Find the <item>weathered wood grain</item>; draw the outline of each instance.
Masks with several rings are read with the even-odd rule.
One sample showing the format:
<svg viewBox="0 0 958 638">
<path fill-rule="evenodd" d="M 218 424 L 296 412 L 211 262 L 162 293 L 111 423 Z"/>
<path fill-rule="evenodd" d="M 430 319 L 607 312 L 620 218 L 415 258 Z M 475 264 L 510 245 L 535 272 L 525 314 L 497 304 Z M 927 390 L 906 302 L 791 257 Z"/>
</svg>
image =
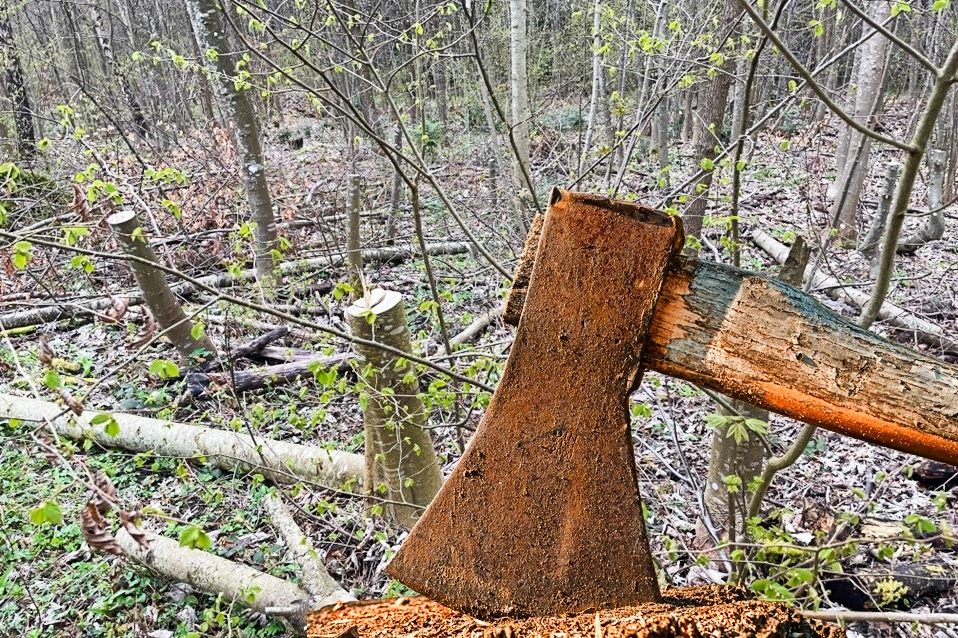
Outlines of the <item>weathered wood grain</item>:
<svg viewBox="0 0 958 638">
<path fill-rule="evenodd" d="M 854 326 L 809 296 L 781 282 L 741 270 L 704 261 L 678 260 L 672 264 L 654 313 L 643 362 L 649 368 L 714 389 L 778 413 L 877 444 L 950 463 L 958 461 L 958 369 Z"/>
</svg>

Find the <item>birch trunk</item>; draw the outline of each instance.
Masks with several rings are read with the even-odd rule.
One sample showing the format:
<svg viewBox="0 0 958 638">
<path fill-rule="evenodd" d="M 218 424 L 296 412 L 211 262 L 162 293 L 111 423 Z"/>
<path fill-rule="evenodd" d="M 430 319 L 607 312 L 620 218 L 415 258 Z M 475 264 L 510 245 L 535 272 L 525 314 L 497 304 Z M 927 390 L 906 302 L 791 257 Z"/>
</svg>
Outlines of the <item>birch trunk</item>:
<svg viewBox="0 0 958 638">
<path fill-rule="evenodd" d="M 526 220 L 529 214 L 526 202 L 532 194 L 526 195 L 527 188 L 525 176 L 531 176 L 530 143 L 530 131 L 531 111 L 529 99 L 528 52 L 527 0 L 510 0 L 510 36 L 512 133 L 516 152 L 513 161 L 513 176 L 516 204 L 515 208 L 524 228 L 528 226 Z"/>
<path fill-rule="evenodd" d="M 127 75 L 117 59 L 113 48 L 110 24 L 96 2 L 90 3 L 91 19 L 96 37 L 107 67 L 118 82 L 125 101 L 130 110 L 135 131 L 142 137 L 146 137 L 150 129 L 142 109 Z"/>
<path fill-rule="evenodd" d="M 833 205 L 831 219 L 836 220 L 840 238 L 847 242 L 855 242 L 858 237 L 858 207 L 867 170 L 872 139 L 846 126 L 848 142 L 845 160 L 838 180 L 839 196 Z M 870 120 L 877 112 L 881 103 L 881 94 L 885 71 L 885 64 L 889 41 L 882 34 L 875 34 L 862 45 L 858 65 L 857 86 L 853 114 L 855 121 L 867 126 Z M 872 3 L 871 16 L 877 23 L 883 23 L 890 14 L 890 5 L 883 0 Z"/>
<path fill-rule="evenodd" d="M 115 436 L 107 433 L 104 426 L 90 422 L 103 411 L 85 411 L 76 418 L 66 413 L 63 407 L 55 403 L 19 396 L 0 394 L 0 419 L 39 422 L 48 422 L 57 435 L 74 440 L 89 439 L 101 446 L 187 459 L 197 458 L 219 468 L 261 471 L 268 479 L 278 483 L 290 483 L 303 480 L 339 487 L 362 484 L 363 460 L 360 455 L 314 446 L 302 445 L 208 427 L 165 421 L 131 414 L 109 413 L 117 421 L 118 429 Z"/>
</svg>

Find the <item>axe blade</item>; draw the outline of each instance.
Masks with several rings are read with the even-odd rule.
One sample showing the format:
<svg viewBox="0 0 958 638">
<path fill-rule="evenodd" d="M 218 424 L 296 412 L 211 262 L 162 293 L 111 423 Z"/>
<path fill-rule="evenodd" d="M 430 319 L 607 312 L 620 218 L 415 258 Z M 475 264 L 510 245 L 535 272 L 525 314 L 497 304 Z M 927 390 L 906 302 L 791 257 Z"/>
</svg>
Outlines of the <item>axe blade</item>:
<svg viewBox="0 0 958 638">
<path fill-rule="evenodd" d="M 630 391 L 639 380 L 642 348 L 669 259 L 683 242 L 679 221 L 653 210 L 600 197 L 554 190 L 514 343 L 500 383 L 473 438 L 455 470 L 421 518 L 386 571 L 415 590 L 453 608 L 484 617 L 558 614 L 659 600 L 660 594 L 651 558 L 636 478 L 627 402 Z"/>
</svg>

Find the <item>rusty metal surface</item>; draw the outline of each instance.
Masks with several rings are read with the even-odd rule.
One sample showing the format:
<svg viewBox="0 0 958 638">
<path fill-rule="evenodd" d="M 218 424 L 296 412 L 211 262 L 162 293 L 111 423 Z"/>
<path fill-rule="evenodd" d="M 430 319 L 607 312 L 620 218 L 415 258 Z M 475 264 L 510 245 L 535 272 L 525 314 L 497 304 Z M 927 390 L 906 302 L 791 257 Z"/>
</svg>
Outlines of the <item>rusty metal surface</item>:
<svg viewBox="0 0 958 638">
<path fill-rule="evenodd" d="M 557 614 L 658 600 L 659 592 L 649 551 L 636 479 L 627 408 L 628 393 L 640 376 L 639 365 L 646 333 L 669 259 L 683 240 L 678 221 L 652 210 L 588 195 L 555 191 L 547 213 L 518 331 L 500 384 L 475 435 L 457 467 L 386 570 L 408 586 L 448 606 L 480 616 Z"/>
</svg>

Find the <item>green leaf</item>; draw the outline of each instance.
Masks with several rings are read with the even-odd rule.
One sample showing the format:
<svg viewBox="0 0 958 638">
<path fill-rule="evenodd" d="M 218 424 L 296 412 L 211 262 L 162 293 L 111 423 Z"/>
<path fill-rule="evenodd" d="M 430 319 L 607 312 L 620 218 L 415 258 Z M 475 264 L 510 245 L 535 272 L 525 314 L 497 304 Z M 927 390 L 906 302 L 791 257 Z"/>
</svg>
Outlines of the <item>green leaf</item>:
<svg viewBox="0 0 958 638">
<path fill-rule="evenodd" d="M 178 377 L 180 374 L 179 366 L 173 361 L 166 359 L 158 359 L 151 362 L 149 366 L 149 372 L 163 379 L 169 379 Z"/>
<path fill-rule="evenodd" d="M 950 6 L 950 0 L 935 0 L 932 5 L 932 11 L 940 12 L 946 9 Z"/>
<path fill-rule="evenodd" d="M 47 523 L 54 525 L 58 525 L 62 523 L 62 512 L 60 506 L 54 501 L 46 501 L 30 511 L 30 518 L 31 522 L 37 525 L 41 525 Z"/>
<path fill-rule="evenodd" d="M 790 144 L 791 146 L 790 140 L 782 140 L 779 144 L 779 149 L 783 151 L 788 151 L 790 148 Z"/>
<path fill-rule="evenodd" d="M 62 387 L 62 381 L 58 372 L 55 370 L 49 369 L 45 374 L 44 379 L 44 383 L 48 388 L 52 389 L 56 389 Z"/>
<path fill-rule="evenodd" d="M 191 331 L 191 337 L 195 340 L 199 340 L 204 336 L 205 332 L 205 327 L 202 321 L 198 321 L 193 324 Z"/>
<path fill-rule="evenodd" d="M 700 168 L 707 171 L 710 171 L 714 169 L 714 161 L 709 158 L 702 158 L 700 161 Z"/>
<path fill-rule="evenodd" d="M 195 525 L 189 525 L 181 530 L 179 534 L 178 539 L 180 546 L 196 549 L 209 550 L 212 546 L 212 542 L 210 538 L 203 529 Z"/>
</svg>

